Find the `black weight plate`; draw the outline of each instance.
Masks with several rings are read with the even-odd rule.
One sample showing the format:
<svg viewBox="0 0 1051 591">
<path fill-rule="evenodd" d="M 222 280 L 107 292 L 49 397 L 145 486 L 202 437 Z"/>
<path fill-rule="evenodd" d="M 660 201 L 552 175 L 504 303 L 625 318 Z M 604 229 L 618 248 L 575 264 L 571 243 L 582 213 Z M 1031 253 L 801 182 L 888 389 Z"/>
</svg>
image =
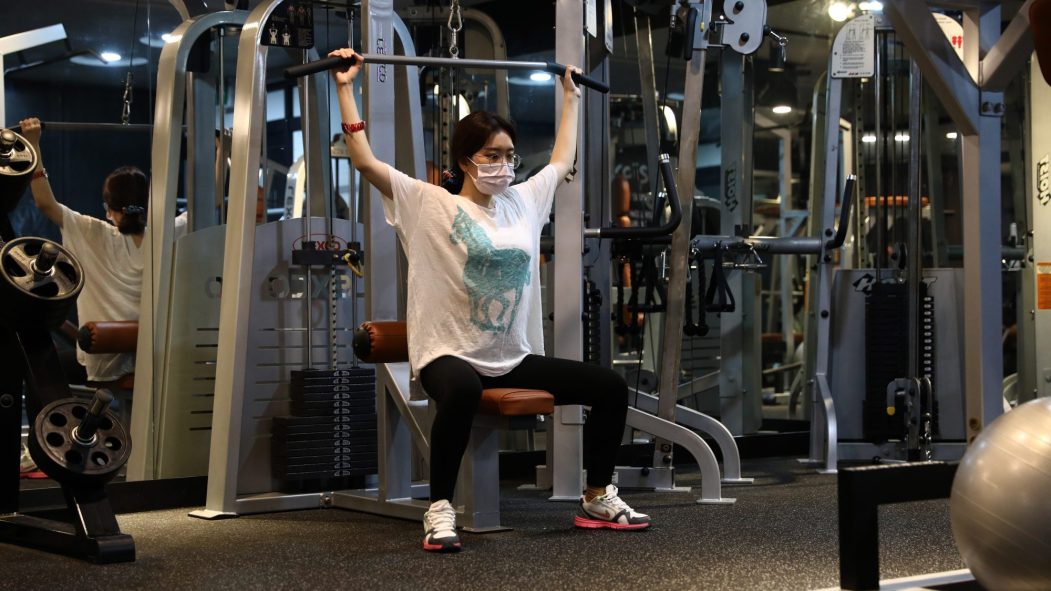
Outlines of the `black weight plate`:
<svg viewBox="0 0 1051 591">
<path fill-rule="evenodd" d="M 335 466 L 339 463 L 360 464 L 375 463 L 377 459 L 377 455 L 374 451 L 355 454 L 335 454 L 312 456 L 275 457 L 272 465 L 281 467 L 290 468 L 305 466 L 324 465 Z"/>
<path fill-rule="evenodd" d="M 345 378 L 371 376 L 375 376 L 375 370 L 372 368 L 348 368 L 335 370 L 329 369 L 318 369 L 292 370 L 290 374 L 293 380 L 300 379 L 314 379 Z"/>
<path fill-rule="evenodd" d="M 333 429 L 317 431 L 308 431 L 291 433 L 277 432 L 272 433 L 271 439 L 276 443 L 282 443 L 289 444 L 307 441 L 342 440 L 359 441 L 364 438 L 373 437 L 378 432 L 374 429 L 362 428 L 358 429 L 337 430 Z"/>
<path fill-rule="evenodd" d="M 336 456 L 347 454 L 376 454 L 378 448 L 374 440 L 371 445 L 361 444 L 356 444 L 351 446 L 337 445 L 332 445 L 317 447 L 291 447 L 287 446 L 278 448 L 272 450 L 275 457 L 285 458 L 287 460 L 292 460 L 296 458 L 331 455 Z"/>
<path fill-rule="evenodd" d="M 338 389 L 334 389 L 333 387 L 317 388 L 302 390 L 289 389 L 289 395 L 291 399 L 305 400 L 313 398 L 364 399 L 375 400 L 377 397 L 375 389 L 371 386 L 367 388 L 358 390 Z"/>
<path fill-rule="evenodd" d="M 294 384 L 290 384 L 289 389 L 290 396 L 338 393 L 348 393 L 363 396 L 376 397 L 376 388 L 374 383 L 356 385 L 352 384 L 346 385 L 327 385 L 305 386 L 298 386 Z"/>
<path fill-rule="evenodd" d="M 290 428 L 294 428 L 306 426 L 324 426 L 336 423 L 347 422 L 342 420 L 336 420 L 332 418 L 316 417 L 305 417 L 289 416 L 276 416 L 272 418 L 272 423 L 275 427 Z M 370 419 L 374 422 L 376 419 L 375 412 L 368 415 L 363 415 L 356 417 L 354 422 L 365 423 Z"/>
</svg>

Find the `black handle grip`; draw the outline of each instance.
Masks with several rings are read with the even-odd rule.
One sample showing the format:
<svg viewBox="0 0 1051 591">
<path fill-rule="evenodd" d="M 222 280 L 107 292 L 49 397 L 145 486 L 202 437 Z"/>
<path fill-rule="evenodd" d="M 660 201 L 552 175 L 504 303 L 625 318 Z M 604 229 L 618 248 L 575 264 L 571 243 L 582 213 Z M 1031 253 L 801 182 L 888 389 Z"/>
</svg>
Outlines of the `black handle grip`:
<svg viewBox="0 0 1051 591">
<path fill-rule="evenodd" d="M 853 196 L 856 179 L 856 175 L 849 175 L 846 180 L 842 199 L 841 200 L 841 213 L 838 227 L 836 231 L 835 236 L 826 243 L 826 249 L 832 249 L 839 248 L 845 241 L 847 229 L 849 224 L 852 207 L 854 201 Z"/>
<path fill-rule="evenodd" d="M 353 65 L 353 59 L 335 56 L 333 57 L 327 57 L 314 61 L 289 67 L 284 70 L 284 78 L 289 79 L 293 79 L 325 71 L 333 68 L 339 65 L 344 65 L 348 66 Z"/>
<path fill-rule="evenodd" d="M 351 65 L 352 60 L 340 57 L 327 57 L 315 61 L 296 65 L 286 68 L 283 74 L 286 79 L 292 79 L 325 71 L 340 65 Z M 603 82 L 580 74 L 574 73 L 572 77 L 575 83 L 597 90 L 603 93 L 609 93 L 609 85 Z M 557 76 L 565 75 L 566 65 L 553 62 L 544 62 L 544 70 Z M 454 60 L 449 60 L 449 65 L 454 65 Z M 493 66 L 499 68 L 499 62 Z M 528 66 L 524 62 L 522 66 Z"/>
<path fill-rule="evenodd" d="M 571 77 L 576 84 L 586 86 L 603 93 L 608 93 L 610 89 L 609 85 L 601 81 L 574 72 Z M 566 65 L 553 62 L 545 62 L 545 69 L 546 71 L 560 77 L 563 76 L 566 70 Z"/>
<path fill-rule="evenodd" d="M 94 444 L 93 439 L 100 423 L 103 415 L 113 401 L 114 397 L 110 391 L 105 389 L 100 389 L 95 393 L 87 413 L 86 413 L 79 426 L 75 428 L 73 435 L 75 440 L 80 444 L 86 446 Z"/>
<path fill-rule="evenodd" d="M 671 235 L 682 221 L 682 211 L 670 159 L 667 154 L 661 154 L 659 158 L 659 167 L 667 194 L 668 201 L 672 211 L 667 223 L 661 226 L 656 226 L 621 228 L 617 227 L 603 228 L 599 231 L 599 238 L 622 239 L 645 239 Z"/>
</svg>

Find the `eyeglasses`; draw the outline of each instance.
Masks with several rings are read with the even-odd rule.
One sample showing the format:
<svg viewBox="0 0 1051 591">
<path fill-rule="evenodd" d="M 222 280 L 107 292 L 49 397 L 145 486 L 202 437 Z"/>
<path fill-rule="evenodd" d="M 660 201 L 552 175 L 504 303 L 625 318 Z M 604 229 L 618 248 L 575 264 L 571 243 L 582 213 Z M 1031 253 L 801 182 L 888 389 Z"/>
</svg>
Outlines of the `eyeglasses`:
<svg viewBox="0 0 1051 591">
<path fill-rule="evenodd" d="M 514 153 L 506 157 L 497 153 L 493 153 L 477 155 L 475 156 L 482 161 L 482 163 L 493 165 L 500 164 L 506 164 L 512 167 L 513 170 L 517 170 L 521 166 L 522 162 L 521 155 Z"/>
</svg>

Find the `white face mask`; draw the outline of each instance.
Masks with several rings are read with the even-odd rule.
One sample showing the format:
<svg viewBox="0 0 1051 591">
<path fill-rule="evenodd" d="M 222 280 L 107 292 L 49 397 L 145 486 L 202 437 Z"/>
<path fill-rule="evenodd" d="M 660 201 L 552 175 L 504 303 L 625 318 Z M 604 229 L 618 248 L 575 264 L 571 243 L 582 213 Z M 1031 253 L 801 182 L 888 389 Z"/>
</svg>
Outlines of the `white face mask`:
<svg viewBox="0 0 1051 591">
<path fill-rule="evenodd" d="M 480 164 L 470 161 L 476 165 L 478 172 L 478 176 L 470 175 L 479 191 L 488 195 L 496 195 L 507 189 L 513 181 L 515 177 L 512 166 L 506 163 L 488 164 Z"/>
</svg>

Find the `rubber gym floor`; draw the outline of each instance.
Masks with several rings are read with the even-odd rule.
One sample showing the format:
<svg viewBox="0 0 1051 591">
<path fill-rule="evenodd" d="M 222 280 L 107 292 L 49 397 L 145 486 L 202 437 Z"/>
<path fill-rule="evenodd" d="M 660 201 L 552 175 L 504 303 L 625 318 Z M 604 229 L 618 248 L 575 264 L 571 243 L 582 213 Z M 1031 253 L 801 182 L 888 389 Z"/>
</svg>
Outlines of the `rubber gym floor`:
<svg viewBox="0 0 1051 591">
<path fill-rule="evenodd" d="M 420 549 L 422 529 L 419 523 L 336 509 L 325 509 L 256 515 L 218 521 L 204 521 L 187 517 L 188 508 L 119 515 L 121 529 L 135 537 L 137 560 L 132 563 L 96 566 L 74 559 L 8 545 L 0 547 L 0 589 L 515 589 L 617 589 L 796 590 L 838 587 L 836 476 L 818 474 L 789 458 L 744 460 L 744 476 L 756 478 L 753 485 L 724 487 L 724 496 L 737 498 L 734 505 L 698 505 L 690 493 L 625 492 L 623 496 L 634 508 L 652 515 L 654 526 L 642 532 L 585 531 L 572 528 L 575 504 L 548 502 L 543 492 L 518 490 L 516 480 L 501 483 L 503 519 L 514 531 L 491 534 L 462 534 L 465 550 L 457 554 L 429 554 Z M 880 570 L 883 580 L 964 568 L 952 541 L 947 499 L 885 506 L 880 509 Z M 679 468 L 679 484 L 700 486 L 696 468 Z"/>
</svg>

